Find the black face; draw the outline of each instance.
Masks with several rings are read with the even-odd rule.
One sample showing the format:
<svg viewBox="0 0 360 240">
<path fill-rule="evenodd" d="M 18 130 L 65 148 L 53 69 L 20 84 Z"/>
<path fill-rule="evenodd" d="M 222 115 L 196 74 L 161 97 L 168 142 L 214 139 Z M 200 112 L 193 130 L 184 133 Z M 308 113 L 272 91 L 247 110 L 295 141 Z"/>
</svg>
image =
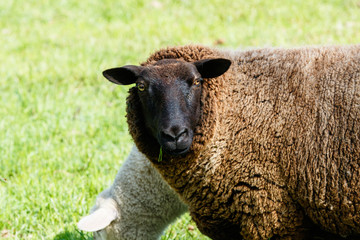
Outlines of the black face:
<svg viewBox="0 0 360 240">
<path fill-rule="evenodd" d="M 196 68 L 193 64 L 183 63 L 181 64 L 165 65 L 161 65 L 154 69 L 142 71 L 136 82 L 138 92 L 142 105 L 142 109 L 148 129 L 167 153 L 176 155 L 186 153 L 189 149 L 191 145 L 193 136 L 193 131 L 200 118 L 200 105 L 201 87 L 202 79 Z"/>
<path fill-rule="evenodd" d="M 188 152 L 191 146 L 195 127 L 198 123 L 200 118 L 200 101 L 203 78 L 217 77 L 227 71 L 231 63 L 228 59 L 216 59 L 204 60 L 193 63 L 189 63 L 171 59 L 159 61 L 153 65 L 144 67 L 140 66 L 127 66 L 120 68 L 110 69 L 103 72 L 104 76 L 114 83 L 121 84 L 126 84 L 135 83 L 141 103 L 142 110 L 147 128 L 152 135 L 158 142 L 166 153 L 174 155 L 180 155 Z"/>
</svg>

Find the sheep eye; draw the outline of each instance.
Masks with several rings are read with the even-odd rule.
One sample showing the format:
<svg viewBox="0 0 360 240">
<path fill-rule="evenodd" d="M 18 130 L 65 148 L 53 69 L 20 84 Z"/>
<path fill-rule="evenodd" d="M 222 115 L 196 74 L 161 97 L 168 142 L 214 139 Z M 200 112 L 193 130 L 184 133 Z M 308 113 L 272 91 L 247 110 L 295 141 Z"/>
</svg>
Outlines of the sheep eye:
<svg viewBox="0 0 360 240">
<path fill-rule="evenodd" d="M 139 83 L 138 82 L 137 87 L 139 91 L 144 91 L 145 89 L 145 84 L 141 83 Z"/>
<path fill-rule="evenodd" d="M 199 85 L 201 83 L 202 79 L 200 78 L 196 78 L 193 83 L 195 86 Z"/>
</svg>

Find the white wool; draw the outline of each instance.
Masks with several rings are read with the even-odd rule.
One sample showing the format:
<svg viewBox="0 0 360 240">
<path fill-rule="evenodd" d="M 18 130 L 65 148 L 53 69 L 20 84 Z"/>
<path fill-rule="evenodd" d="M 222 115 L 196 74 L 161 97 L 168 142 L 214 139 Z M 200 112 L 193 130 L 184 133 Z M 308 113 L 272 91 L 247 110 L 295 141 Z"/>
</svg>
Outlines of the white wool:
<svg viewBox="0 0 360 240">
<path fill-rule="evenodd" d="M 134 146 L 131 152 L 118 172 L 112 185 L 107 189 L 98 195 L 95 206 L 91 209 L 91 214 L 81 219 L 78 224 L 78 228 L 85 231 L 94 231 L 94 240 L 111 240 L 116 239 L 120 240 L 137 239 L 158 239 L 168 225 L 187 210 L 187 206 L 182 202 L 176 194 L 161 177 L 157 171 L 152 166 L 149 160 Z"/>
</svg>

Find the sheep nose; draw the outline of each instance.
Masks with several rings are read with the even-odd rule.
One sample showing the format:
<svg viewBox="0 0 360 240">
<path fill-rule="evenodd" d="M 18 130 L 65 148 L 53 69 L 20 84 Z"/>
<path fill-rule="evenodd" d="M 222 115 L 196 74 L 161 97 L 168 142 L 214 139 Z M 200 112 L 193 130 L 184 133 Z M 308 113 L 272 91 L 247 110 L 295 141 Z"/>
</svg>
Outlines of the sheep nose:
<svg viewBox="0 0 360 240">
<path fill-rule="evenodd" d="M 169 141 L 181 142 L 183 139 L 187 137 L 188 133 L 188 129 L 184 127 L 176 126 L 172 126 L 172 127 L 165 129 L 161 131 L 161 136 L 165 139 Z"/>
<path fill-rule="evenodd" d="M 189 150 L 192 143 L 192 138 L 193 134 L 191 129 L 184 127 L 180 125 L 174 125 L 171 127 L 165 128 L 159 132 L 159 142 L 161 146 L 162 146 L 164 151 L 172 155 L 177 155 L 186 153 Z"/>
</svg>

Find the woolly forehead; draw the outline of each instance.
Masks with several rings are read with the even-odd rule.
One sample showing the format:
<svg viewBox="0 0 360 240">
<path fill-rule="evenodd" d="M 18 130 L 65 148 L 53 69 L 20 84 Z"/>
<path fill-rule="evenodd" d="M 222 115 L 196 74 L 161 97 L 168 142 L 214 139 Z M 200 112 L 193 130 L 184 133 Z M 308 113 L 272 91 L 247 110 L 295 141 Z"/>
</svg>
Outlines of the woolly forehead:
<svg viewBox="0 0 360 240">
<path fill-rule="evenodd" d="M 177 80 L 183 80 L 192 81 L 193 79 L 200 78 L 201 76 L 194 65 L 189 63 L 171 59 L 166 59 L 156 62 L 155 64 L 146 66 L 139 76 L 139 80 L 147 80 L 152 82 L 156 82 L 160 81 L 165 84 L 169 84 Z"/>
</svg>

